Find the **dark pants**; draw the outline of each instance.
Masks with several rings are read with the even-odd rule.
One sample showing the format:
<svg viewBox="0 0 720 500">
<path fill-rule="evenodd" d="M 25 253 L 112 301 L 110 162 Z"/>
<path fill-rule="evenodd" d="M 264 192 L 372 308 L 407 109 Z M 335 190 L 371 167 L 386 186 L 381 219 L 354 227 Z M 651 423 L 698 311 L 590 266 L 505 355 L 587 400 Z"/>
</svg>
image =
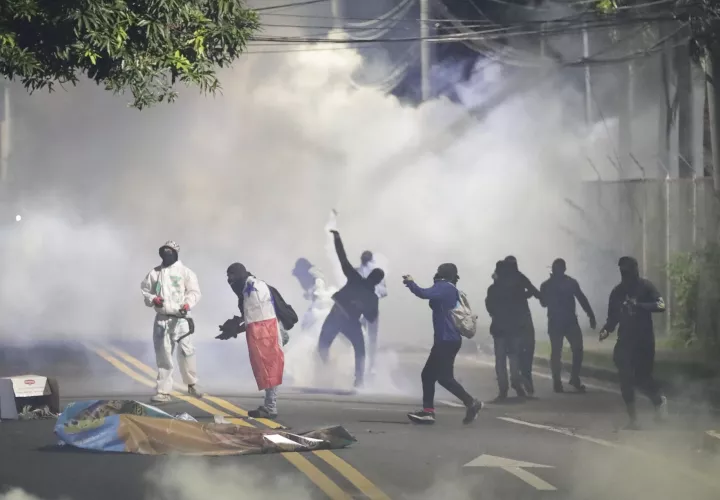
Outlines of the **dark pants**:
<svg viewBox="0 0 720 500">
<path fill-rule="evenodd" d="M 519 363 L 520 340 L 514 336 L 499 335 L 494 337 L 495 370 L 500 394 L 507 395 L 510 385 L 514 388 L 522 387 L 522 376 L 520 372 Z M 508 381 L 508 360 L 510 367 L 510 381 Z"/>
<path fill-rule="evenodd" d="M 361 325 L 359 319 L 353 319 L 347 316 L 336 304 L 331 310 L 323 324 L 319 338 L 318 347 L 318 351 L 323 362 L 327 362 L 330 348 L 338 334 L 342 333 L 351 343 L 353 347 L 355 356 L 355 386 L 358 387 L 362 385 L 364 381 L 365 359 L 365 344 Z"/>
<path fill-rule="evenodd" d="M 564 323 L 553 322 L 549 322 L 548 326 L 548 330 L 551 346 L 551 368 L 553 381 L 556 386 L 562 384 L 561 378 L 562 364 L 561 362 L 564 339 L 567 339 L 572 352 L 572 364 L 570 380 L 570 384 L 577 384 L 580 380 L 580 374 L 583 358 L 583 339 L 581 330 L 577 320 L 573 321 L 571 320 Z"/>
<path fill-rule="evenodd" d="M 434 405 L 435 383 L 438 383 L 461 401 L 467 406 L 471 405 L 474 400 L 454 378 L 454 362 L 461 346 L 461 341 L 454 342 L 450 341 L 442 341 L 434 343 L 421 375 L 423 390 L 423 405 L 424 409 L 434 409 Z"/>
<path fill-rule="evenodd" d="M 532 378 L 532 370 L 534 358 L 535 346 L 535 338 L 534 333 L 523 333 L 520 338 L 519 364 L 520 372 L 526 384 L 527 389 L 529 393 L 534 393 L 534 386 Z"/>
<path fill-rule="evenodd" d="M 662 401 L 660 390 L 654 379 L 652 374 L 654 366 L 655 348 L 654 338 L 648 339 L 618 340 L 614 349 L 613 359 L 618 371 L 622 397 L 626 404 L 631 417 L 635 418 L 635 388 L 646 394 L 655 406 L 661 405 Z"/>
</svg>

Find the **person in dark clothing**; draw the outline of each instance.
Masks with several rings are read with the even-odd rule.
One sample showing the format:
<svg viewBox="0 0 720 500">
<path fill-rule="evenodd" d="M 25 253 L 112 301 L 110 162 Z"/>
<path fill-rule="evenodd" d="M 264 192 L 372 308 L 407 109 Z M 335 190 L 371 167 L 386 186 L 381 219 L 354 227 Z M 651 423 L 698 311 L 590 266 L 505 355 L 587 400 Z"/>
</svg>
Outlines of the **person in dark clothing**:
<svg viewBox="0 0 720 500">
<path fill-rule="evenodd" d="M 338 231 L 332 230 L 336 252 L 343 271 L 347 279 L 346 285 L 333 295 L 334 304 L 323 324 L 318 343 L 318 351 L 323 362 L 327 362 L 330 347 L 338 334 L 343 333 L 353 346 L 355 357 L 355 388 L 360 387 L 364 384 L 365 362 L 365 344 L 360 320 L 363 316 L 367 321 L 372 322 L 378 318 L 378 297 L 375 292 L 375 288 L 384 278 L 384 270 L 377 268 L 372 270 L 367 277 L 363 278 L 360 273 L 350 264 Z"/>
<path fill-rule="evenodd" d="M 499 394 L 495 402 L 506 401 L 510 385 L 514 389 L 519 397 L 525 397 L 526 393 L 519 368 L 519 356 L 520 345 L 519 326 L 517 322 L 518 314 L 513 309 L 512 305 L 517 302 L 516 298 L 519 292 L 524 296 L 524 290 L 514 287 L 512 282 L 509 278 L 510 269 L 506 261 L 498 261 L 493 275 L 494 283 L 488 288 L 485 302 L 486 308 L 491 318 L 490 332 L 494 342 L 495 368 L 499 390 Z M 510 367 L 510 381 L 508 381 L 508 360 Z"/>
<path fill-rule="evenodd" d="M 607 320 L 599 335 L 601 341 L 607 339 L 610 333 L 619 325 L 617 341 L 614 350 L 613 359 L 618 371 L 622 395 L 630 420 L 627 429 L 638 429 L 638 424 L 635 403 L 635 386 L 649 397 L 656 409 L 656 418 L 663 419 L 667 413 L 667 400 L 661 393 L 652 375 L 654 365 L 655 343 L 653 324 L 651 314 L 665 311 L 664 300 L 654 285 L 648 280 L 640 278 L 637 262 L 633 257 L 621 257 L 618 263 L 621 275 L 621 283 L 612 290 L 609 299 Z"/>
<path fill-rule="evenodd" d="M 420 288 L 409 274 L 403 277 L 403 282 L 413 294 L 420 298 L 428 300 L 431 309 L 434 334 L 434 342 L 421 376 L 423 391 L 423 409 L 407 414 L 412 423 L 435 423 L 434 397 L 436 381 L 466 405 L 466 413 L 463 423 L 468 424 L 475 420 L 479 411 L 483 408 L 483 403 L 471 396 L 454 377 L 454 362 L 462 343 L 462 338 L 455 325 L 450 312 L 458 305 L 459 293 L 455 285 L 459 279 L 457 268 L 454 264 L 447 263 L 439 266 L 431 288 Z"/>
<path fill-rule="evenodd" d="M 542 306 L 547 308 L 548 324 L 548 333 L 551 344 L 551 368 L 553 380 L 554 391 L 558 393 L 564 392 L 561 376 L 561 361 L 564 339 L 567 338 L 572 351 L 572 366 L 569 384 L 579 392 L 584 392 L 585 388 L 580 379 L 580 373 L 583 357 L 583 339 L 576 313 L 576 298 L 589 319 L 590 327 L 594 330 L 596 326 L 595 316 L 589 303 L 576 280 L 566 274 L 566 263 L 563 259 L 559 258 L 552 263 L 552 273 L 550 278 L 542 283 L 540 290 L 540 302 Z"/>
<path fill-rule="evenodd" d="M 535 345 L 535 334 L 534 327 L 528 301 L 530 297 L 540 298 L 540 292 L 523 273 L 519 271 L 517 260 L 514 256 L 506 256 L 505 261 L 508 265 L 510 270 L 508 279 L 524 290 L 524 296 L 518 296 L 517 301 L 520 342 L 519 363 L 520 371 L 523 377 L 528 395 L 534 396 L 534 385 L 532 375 L 532 367 L 534 359 Z"/>
</svg>

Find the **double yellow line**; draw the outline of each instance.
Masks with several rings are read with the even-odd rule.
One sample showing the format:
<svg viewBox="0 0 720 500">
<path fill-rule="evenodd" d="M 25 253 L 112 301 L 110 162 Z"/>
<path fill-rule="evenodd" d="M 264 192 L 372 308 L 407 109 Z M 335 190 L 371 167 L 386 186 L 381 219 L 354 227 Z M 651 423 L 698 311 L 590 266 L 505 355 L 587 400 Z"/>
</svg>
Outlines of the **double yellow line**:
<svg viewBox="0 0 720 500">
<path fill-rule="evenodd" d="M 154 388 L 156 371 L 128 353 L 117 348 L 92 346 L 91 350 L 121 372 L 143 385 Z M 388 496 L 358 471 L 330 450 L 312 451 L 312 453 L 338 472 L 369 499 L 376 500 L 391 500 Z M 299 452 L 280 453 L 284 458 L 305 475 L 332 500 L 351 500 L 355 497 L 347 492 Z M 203 395 L 203 400 L 186 395 L 176 390 L 170 393 L 175 398 L 186 402 L 211 415 L 221 415 L 234 424 L 252 427 L 256 426 L 240 417 L 248 417 L 247 411 L 223 399 L 208 395 Z M 280 423 L 266 419 L 254 419 L 259 423 L 274 429 L 284 428 Z M 202 400 L 208 401 L 230 413 L 218 409 Z M 182 388 L 180 384 L 175 383 L 175 388 Z"/>
</svg>

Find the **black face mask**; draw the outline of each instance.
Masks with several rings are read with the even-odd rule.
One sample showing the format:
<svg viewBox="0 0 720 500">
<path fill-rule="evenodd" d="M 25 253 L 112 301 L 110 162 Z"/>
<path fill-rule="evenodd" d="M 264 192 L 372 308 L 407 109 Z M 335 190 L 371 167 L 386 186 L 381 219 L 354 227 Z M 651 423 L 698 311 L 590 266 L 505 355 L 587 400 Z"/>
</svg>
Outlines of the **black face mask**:
<svg viewBox="0 0 720 500">
<path fill-rule="evenodd" d="M 163 247 L 159 250 L 159 254 L 162 260 L 162 267 L 168 267 L 172 265 L 178 261 L 178 254 L 172 249 L 168 247 Z"/>
<path fill-rule="evenodd" d="M 620 271 L 621 275 L 621 281 L 624 283 L 636 283 L 639 279 L 639 273 L 637 269 L 628 268 L 622 269 L 621 267 Z"/>
</svg>

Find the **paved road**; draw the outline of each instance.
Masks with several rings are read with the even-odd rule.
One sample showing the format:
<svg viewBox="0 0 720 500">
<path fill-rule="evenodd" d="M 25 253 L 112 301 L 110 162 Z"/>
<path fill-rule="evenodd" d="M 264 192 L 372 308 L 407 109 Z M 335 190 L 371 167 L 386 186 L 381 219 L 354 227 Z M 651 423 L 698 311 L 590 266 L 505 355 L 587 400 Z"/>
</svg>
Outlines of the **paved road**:
<svg viewBox="0 0 720 500">
<path fill-rule="evenodd" d="M 464 410 L 444 391 L 438 391 L 438 421 L 433 427 L 409 425 L 405 413 L 416 406 L 422 356 L 406 354 L 400 357 L 391 376 L 407 395 L 389 389 L 354 395 L 313 393 L 299 388 L 287 388 L 281 398 L 281 423 L 298 430 L 342 423 L 359 441 L 350 448 L 333 452 L 194 459 L 86 453 L 56 448 L 52 421 L 0 422 L 0 486 L 18 487 L 43 499 L 68 498 L 72 500 L 166 498 L 189 500 L 252 498 L 325 499 L 371 498 L 375 499 L 444 498 L 601 500 L 623 498 L 662 500 L 679 498 L 718 499 L 720 480 L 715 478 L 719 461 L 698 451 L 706 431 L 714 425 L 708 417 L 678 407 L 671 421 L 661 426 L 651 424 L 648 414 L 646 431 L 630 433 L 616 429 L 625 422 L 618 395 L 605 387 L 595 387 L 586 395 L 553 395 L 546 375 L 538 374 L 539 399 L 531 401 L 489 406 L 472 426 L 461 425 Z M 152 361 L 142 345 L 105 345 L 96 350 L 78 344 L 75 348 L 50 346 L 4 348 L 0 364 L 0 376 L 21 370 L 59 376 L 64 400 L 111 396 L 147 400 L 152 393 Z M 210 382 L 205 388 L 215 397 L 175 402 L 165 407 L 170 412 L 188 412 L 200 420 L 221 412 L 238 417 L 261 402 L 257 392 L 234 392 Z M 465 357 L 457 372 L 470 391 L 489 401 L 495 394 L 494 375 L 486 360 Z M 200 348 L 205 358 L 214 360 L 209 375 L 222 366 L 228 379 L 248 375 L 244 363 L 227 364 L 228 348 Z"/>
</svg>

